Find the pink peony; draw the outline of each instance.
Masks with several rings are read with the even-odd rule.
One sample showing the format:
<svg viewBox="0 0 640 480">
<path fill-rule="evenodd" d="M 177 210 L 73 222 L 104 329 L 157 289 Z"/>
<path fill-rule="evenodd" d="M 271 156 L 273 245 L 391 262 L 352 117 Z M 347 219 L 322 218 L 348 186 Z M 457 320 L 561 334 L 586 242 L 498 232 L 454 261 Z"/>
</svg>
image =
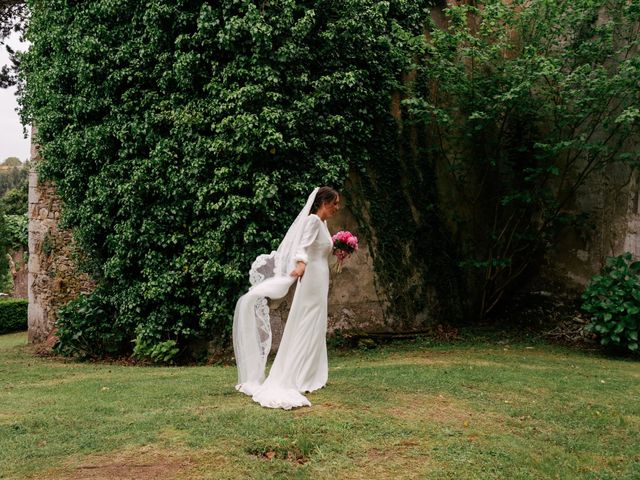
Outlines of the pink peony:
<svg viewBox="0 0 640 480">
<path fill-rule="evenodd" d="M 349 257 L 353 253 L 358 251 L 358 239 L 351 232 L 345 231 L 339 231 L 332 237 L 333 245 L 333 254 L 337 257 L 338 261 L 336 265 L 336 271 L 341 271 L 342 265 L 345 259 Z"/>
</svg>

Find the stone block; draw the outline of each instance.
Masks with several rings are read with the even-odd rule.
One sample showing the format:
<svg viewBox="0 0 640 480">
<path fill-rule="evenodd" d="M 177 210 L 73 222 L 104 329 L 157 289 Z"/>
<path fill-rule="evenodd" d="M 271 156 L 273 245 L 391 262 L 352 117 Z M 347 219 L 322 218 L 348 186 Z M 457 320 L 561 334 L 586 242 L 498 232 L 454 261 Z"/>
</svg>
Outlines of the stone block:
<svg viewBox="0 0 640 480">
<path fill-rule="evenodd" d="M 44 311 L 41 305 L 34 301 L 33 302 L 30 296 L 28 308 L 28 343 L 36 343 L 45 339 L 46 335 L 41 326 L 45 323 L 45 316 Z"/>
<path fill-rule="evenodd" d="M 40 254 L 33 250 L 33 253 L 29 254 L 28 265 L 29 272 L 35 275 L 41 272 L 41 265 L 42 263 Z"/>
<path fill-rule="evenodd" d="M 28 186 L 28 202 L 31 204 L 35 204 L 40 203 L 41 193 L 37 186 L 33 185 L 30 183 Z"/>
</svg>

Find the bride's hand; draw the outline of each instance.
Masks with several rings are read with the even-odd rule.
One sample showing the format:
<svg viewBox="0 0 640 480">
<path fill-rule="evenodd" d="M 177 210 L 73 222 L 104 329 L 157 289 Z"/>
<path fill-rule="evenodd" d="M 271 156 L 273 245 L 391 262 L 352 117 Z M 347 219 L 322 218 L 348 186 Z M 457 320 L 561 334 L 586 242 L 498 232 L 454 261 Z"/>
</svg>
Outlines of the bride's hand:
<svg viewBox="0 0 640 480">
<path fill-rule="evenodd" d="M 302 278 L 304 274 L 306 266 L 307 265 L 303 262 L 298 262 L 296 268 L 289 274 L 292 276 L 298 278 Z"/>
</svg>

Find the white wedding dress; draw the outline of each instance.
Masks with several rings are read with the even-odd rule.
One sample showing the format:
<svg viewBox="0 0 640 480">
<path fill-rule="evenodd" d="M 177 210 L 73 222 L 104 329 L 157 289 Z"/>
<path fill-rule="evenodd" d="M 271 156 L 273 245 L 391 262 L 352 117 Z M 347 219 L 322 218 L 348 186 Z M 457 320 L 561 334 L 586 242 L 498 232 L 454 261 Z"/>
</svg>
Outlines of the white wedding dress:
<svg viewBox="0 0 640 480">
<path fill-rule="evenodd" d="M 332 250 L 333 243 L 326 223 L 314 214 L 310 214 L 304 219 L 304 229 L 293 259 L 307 262 L 304 275 L 298 282 L 280 345 L 268 377 L 264 379 L 264 362 L 266 358 L 264 345 L 256 351 L 255 344 L 263 342 L 260 337 L 264 332 L 255 335 L 248 329 L 243 329 L 243 312 L 250 312 L 254 307 L 258 318 L 260 308 L 267 308 L 266 315 L 268 319 L 268 307 L 259 301 L 262 295 L 280 299 L 294 280 L 284 275 L 256 285 L 238 301 L 234 323 L 234 345 L 238 362 L 239 382 L 236 389 L 250 396 L 263 407 L 288 409 L 312 405 L 303 393 L 317 390 L 326 384 L 328 376 L 328 366 L 326 340 L 329 275 L 328 258 Z M 267 341 L 270 347 L 270 330 Z M 255 354 L 240 353 L 260 351 Z"/>
</svg>

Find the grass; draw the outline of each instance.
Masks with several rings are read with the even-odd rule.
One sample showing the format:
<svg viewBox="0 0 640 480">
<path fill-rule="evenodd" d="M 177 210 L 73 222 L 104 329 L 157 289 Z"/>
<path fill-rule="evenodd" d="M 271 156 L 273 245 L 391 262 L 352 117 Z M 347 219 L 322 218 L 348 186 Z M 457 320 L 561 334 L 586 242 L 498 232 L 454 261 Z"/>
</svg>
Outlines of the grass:
<svg viewBox="0 0 640 480">
<path fill-rule="evenodd" d="M 632 360 L 614 359 L 537 343 L 500 344 L 488 339 L 453 345 L 433 345 L 426 341 L 396 344 L 365 351 L 330 351 L 330 377 L 328 387 L 308 395 L 314 407 L 288 411 L 263 409 L 233 389 L 236 375 L 234 367 L 216 366 L 186 367 L 147 367 L 84 363 L 34 357 L 26 343 L 26 333 L 0 336 L 0 478 L 5 479 L 213 479 L 224 478 L 365 479 L 390 478 L 459 479 L 640 479 L 640 365 Z"/>
</svg>

